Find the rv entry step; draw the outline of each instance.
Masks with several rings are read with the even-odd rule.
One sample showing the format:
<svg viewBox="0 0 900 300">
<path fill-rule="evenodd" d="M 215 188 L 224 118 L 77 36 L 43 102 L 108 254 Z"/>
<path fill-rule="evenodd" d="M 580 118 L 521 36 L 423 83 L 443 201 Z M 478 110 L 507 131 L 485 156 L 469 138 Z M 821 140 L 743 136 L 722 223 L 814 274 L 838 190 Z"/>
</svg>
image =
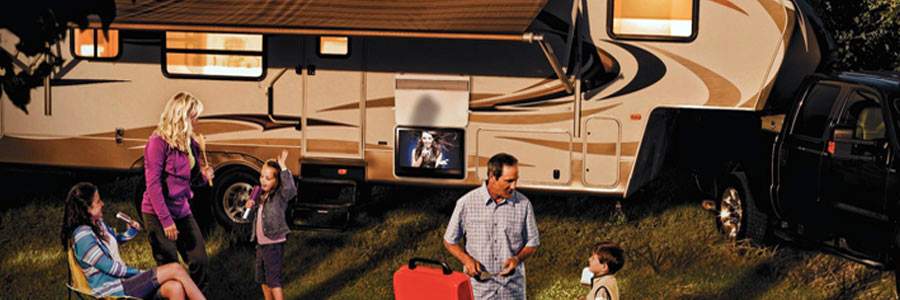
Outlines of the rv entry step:
<svg viewBox="0 0 900 300">
<path fill-rule="evenodd" d="M 325 178 L 301 178 L 299 187 L 297 200 L 292 206 L 292 226 L 298 228 L 345 229 L 351 220 L 351 210 L 357 201 L 358 195 L 357 182 L 352 180 L 331 179 Z"/>
<path fill-rule="evenodd" d="M 300 161 L 300 176 L 303 178 L 321 178 L 347 180 L 352 180 L 361 183 L 365 181 L 365 168 L 366 164 L 363 159 L 333 158 L 305 158 Z"/>
</svg>

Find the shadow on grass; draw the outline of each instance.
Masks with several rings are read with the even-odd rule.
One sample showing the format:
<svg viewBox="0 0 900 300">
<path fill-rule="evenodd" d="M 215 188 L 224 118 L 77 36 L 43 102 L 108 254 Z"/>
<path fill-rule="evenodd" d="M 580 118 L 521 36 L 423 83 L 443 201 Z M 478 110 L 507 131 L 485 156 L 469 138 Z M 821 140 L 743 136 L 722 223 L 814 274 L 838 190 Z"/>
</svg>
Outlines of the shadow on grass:
<svg viewBox="0 0 900 300">
<path fill-rule="evenodd" d="M 128 192 L 133 190 L 137 173 L 122 171 L 92 170 L 57 168 L 35 166 L 0 164 L 0 187 L 4 192 L 4 197 L 8 199 L 20 199 L 28 201 L 0 201 L 0 211 L 21 207 L 29 203 L 49 203 L 62 202 L 69 189 L 76 183 L 84 181 L 95 183 L 100 189 L 100 194 L 106 196 L 121 196 L 134 194 Z"/>
<path fill-rule="evenodd" d="M 432 188 L 413 187 L 409 188 L 383 187 L 374 193 L 372 198 L 373 202 L 363 213 L 366 217 L 357 219 L 352 235 L 364 234 L 367 228 L 378 226 L 385 218 L 387 213 L 399 210 L 406 214 L 421 215 L 422 221 L 412 221 L 401 224 L 392 234 L 398 238 L 392 242 L 379 245 L 374 249 L 367 249 L 357 260 L 349 261 L 343 266 L 332 266 L 341 270 L 337 273 L 323 280 L 312 288 L 294 297 L 298 299 L 324 299 L 334 296 L 348 286 L 365 276 L 372 276 L 369 269 L 386 262 L 394 261 L 406 250 L 428 239 L 428 233 L 437 230 L 443 230 L 457 198 L 468 190 L 439 190 Z M 305 243 L 325 245 L 322 250 L 334 249 L 332 240 L 321 240 L 317 243 L 310 239 L 304 239 Z M 286 281 L 291 281 L 300 278 L 296 273 L 290 273 Z M 328 257 L 320 257 L 316 265 L 323 264 Z M 348 236 L 340 240 L 347 244 Z M 315 265 L 310 265 L 307 269 L 316 269 Z M 312 256 L 307 259 L 313 260 Z"/>
<path fill-rule="evenodd" d="M 759 299 L 763 297 L 770 288 L 775 286 L 784 279 L 788 271 L 793 268 L 803 264 L 805 258 L 798 256 L 794 256 L 787 259 L 769 259 L 742 273 L 730 287 L 720 291 L 714 291 L 695 296 L 686 297 L 683 299 L 695 299 L 699 300 L 712 299 Z"/>
<path fill-rule="evenodd" d="M 340 294 L 344 288 L 355 283 L 365 276 L 372 276 L 370 268 L 395 259 L 409 248 L 427 239 L 429 231 L 443 230 L 456 199 L 453 193 L 461 195 L 460 191 L 447 191 L 430 188 L 378 187 L 369 204 L 347 231 L 298 230 L 291 233 L 285 248 L 283 278 L 287 294 L 301 282 L 299 295 L 295 294 L 289 297 L 296 299 L 324 299 Z M 221 245 L 210 253 L 211 280 L 208 295 L 210 299 L 247 299 L 260 297 L 260 286 L 254 281 L 255 267 L 255 246 L 249 243 L 235 240 L 232 236 L 223 237 L 220 231 L 211 235 Z M 405 215 L 421 216 L 416 219 L 393 226 L 385 225 L 389 215 L 399 212 Z M 379 245 L 372 239 L 373 229 L 391 231 L 396 240 Z M 374 248 L 354 249 L 360 241 L 376 244 Z M 334 274 L 312 274 L 318 270 L 335 270 Z M 349 260 L 341 257 L 348 254 L 360 259 Z"/>
<path fill-rule="evenodd" d="M 767 290 L 783 281 L 787 271 L 805 262 L 803 257 L 774 257 L 748 267 L 718 267 L 713 253 L 698 256 L 698 251 L 708 251 L 712 248 L 725 246 L 715 232 L 713 216 L 699 209 L 700 195 L 692 192 L 690 178 L 671 171 L 626 199 L 608 198 L 563 197 L 537 193 L 532 197 L 540 227 L 541 218 L 555 220 L 554 231 L 573 235 L 561 240 L 549 236 L 541 252 L 551 251 L 551 257 L 540 257 L 560 270 L 546 270 L 554 274 L 549 278 L 561 278 L 567 274 L 575 277 L 586 264 L 590 245 L 601 240 L 612 240 L 622 244 L 626 251 L 626 265 L 624 276 L 627 280 L 625 294 L 649 296 L 677 297 L 681 295 L 688 299 L 747 299 L 760 298 Z M 684 283 L 677 274 L 681 272 L 718 272 L 724 269 L 731 269 L 742 273 L 729 276 L 731 284 L 725 288 L 709 292 L 691 290 L 683 291 L 656 286 L 641 286 L 649 284 L 678 285 Z M 553 289 L 558 283 L 548 280 L 529 280 L 529 295 L 546 295 L 559 292 Z M 616 211 L 616 200 L 621 200 L 621 212 Z M 574 251 L 561 247 L 581 247 Z M 721 279 L 709 278 L 713 285 Z"/>
<path fill-rule="evenodd" d="M 658 178 L 625 199 L 615 196 L 598 197 L 573 194 L 558 194 L 542 192 L 523 192 L 531 199 L 534 206 L 536 217 L 552 217 L 579 222 L 590 221 L 600 223 L 610 223 L 617 214 L 616 202 L 621 203 L 621 211 L 624 215 L 626 222 L 633 223 L 648 218 L 656 216 L 675 207 L 685 205 L 700 205 L 700 196 L 691 188 L 694 184 L 687 175 L 677 172 L 671 171 L 663 174 Z"/>
<path fill-rule="evenodd" d="M 829 296 L 828 299 L 856 299 L 860 298 L 860 294 L 872 287 L 872 286 L 883 275 L 879 272 L 868 270 L 863 277 L 851 282 L 846 281 L 842 282 L 842 288 L 833 295 Z M 887 298 L 895 295 L 892 294 L 888 294 Z M 879 296 L 885 296 L 884 294 Z"/>
<path fill-rule="evenodd" d="M 391 260 L 402 253 L 405 247 L 421 242 L 427 237 L 426 233 L 436 229 L 443 225 L 443 222 L 430 221 L 425 224 L 417 223 L 405 224 L 400 227 L 395 234 L 401 238 L 391 243 L 385 244 L 373 251 L 367 251 L 366 255 L 359 260 L 350 262 L 353 265 L 342 267 L 340 272 L 323 281 L 314 288 L 302 293 L 295 298 L 299 299 L 324 299 L 332 296 L 339 292 L 345 287 L 364 276 L 369 276 L 367 268 L 378 265 L 382 262 Z"/>
</svg>

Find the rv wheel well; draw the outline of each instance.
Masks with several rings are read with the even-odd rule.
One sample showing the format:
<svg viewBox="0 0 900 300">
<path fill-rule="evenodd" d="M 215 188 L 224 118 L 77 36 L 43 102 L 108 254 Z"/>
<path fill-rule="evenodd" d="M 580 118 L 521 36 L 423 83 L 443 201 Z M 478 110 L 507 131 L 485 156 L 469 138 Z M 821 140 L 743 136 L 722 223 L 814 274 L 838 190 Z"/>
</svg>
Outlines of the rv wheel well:
<svg viewBox="0 0 900 300">
<path fill-rule="evenodd" d="M 751 111 L 740 111 L 701 109 L 658 108 L 651 113 L 643 136 L 634 171 L 626 195 L 632 194 L 662 174 L 672 172 L 676 174 L 696 176 L 698 188 L 705 190 L 704 185 L 709 184 L 714 185 L 714 179 L 724 172 L 753 165 L 761 159 L 760 134 L 760 120 L 756 113 Z"/>
<path fill-rule="evenodd" d="M 245 172 L 251 174 L 257 174 L 259 171 L 255 168 L 245 164 L 238 162 L 233 163 L 228 163 L 220 166 L 216 168 L 215 173 L 216 177 L 233 172 Z"/>
</svg>

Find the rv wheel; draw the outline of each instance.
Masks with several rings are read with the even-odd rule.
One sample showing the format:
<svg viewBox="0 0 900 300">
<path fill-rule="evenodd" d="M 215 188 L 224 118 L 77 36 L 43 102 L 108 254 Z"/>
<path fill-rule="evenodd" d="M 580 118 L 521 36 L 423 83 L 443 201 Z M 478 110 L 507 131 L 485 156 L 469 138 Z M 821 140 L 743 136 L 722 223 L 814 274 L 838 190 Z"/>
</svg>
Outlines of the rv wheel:
<svg viewBox="0 0 900 300">
<path fill-rule="evenodd" d="M 258 175 L 251 173 L 252 171 L 241 169 L 235 169 L 221 174 L 221 179 L 217 175 L 215 185 L 215 196 L 213 199 L 213 206 L 214 214 L 219 222 L 226 228 L 230 229 L 234 229 L 240 225 L 249 224 L 249 221 L 242 218 L 245 203 L 249 198 L 249 194 L 253 186 L 258 184 Z"/>
<path fill-rule="evenodd" d="M 767 237 L 767 225 L 768 219 L 766 215 L 757 207 L 751 194 L 747 192 L 749 190 L 744 178 L 743 174 L 736 176 L 730 176 L 723 181 L 721 192 L 719 194 L 715 217 L 717 226 L 724 236 L 730 240 L 749 239 L 755 243 L 764 243 Z"/>
</svg>

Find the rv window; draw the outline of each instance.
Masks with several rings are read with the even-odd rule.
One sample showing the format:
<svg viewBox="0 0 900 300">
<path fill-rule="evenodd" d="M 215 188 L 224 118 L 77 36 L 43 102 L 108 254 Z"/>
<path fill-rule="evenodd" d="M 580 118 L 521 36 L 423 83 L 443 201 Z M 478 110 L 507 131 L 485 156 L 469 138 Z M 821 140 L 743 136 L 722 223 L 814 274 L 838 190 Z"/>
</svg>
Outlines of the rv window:
<svg viewBox="0 0 900 300">
<path fill-rule="evenodd" d="M 110 29 L 106 31 L 94 29 L 75 29 L 71 32 L 72 40 L 72 55 L 79 58 L 93 59 L 102 58 L 114 58 L 118 56 L 119 52 L 119 31 Z"/>
<path fill-rule="evenodd" d="M 262 35 L 242 34 L 204 33 L 190 32 L 166 32 L 166 45 L 167 49 L 221 50 L 226 51 L 249 51 L 262 52 Z"/>
<path fill-rule="evenodd" d="M 323 36 L 319 38 L 319 56 L 349 56 L 349 37 L 327 36 Z"/>
<path fill-rule="evenodd" d="M 619 39 L 663 40 L 682 41 L 690 41 L 695 37 L 697 30 L 697 13 L 698 5 L 697 0 L 609 0 L 608 31 L 612 37 Z"/>
<path fill-rule="evenodd" d="M 164 72 L 167 76 L 176 77 L 211 78 L 235 78 L 258 79 L 262 78 L 264 74 L 264 44 L 262 35 L 189 32 L 166 32 L 166 43 L 164 61 Z"/>
</svg>

